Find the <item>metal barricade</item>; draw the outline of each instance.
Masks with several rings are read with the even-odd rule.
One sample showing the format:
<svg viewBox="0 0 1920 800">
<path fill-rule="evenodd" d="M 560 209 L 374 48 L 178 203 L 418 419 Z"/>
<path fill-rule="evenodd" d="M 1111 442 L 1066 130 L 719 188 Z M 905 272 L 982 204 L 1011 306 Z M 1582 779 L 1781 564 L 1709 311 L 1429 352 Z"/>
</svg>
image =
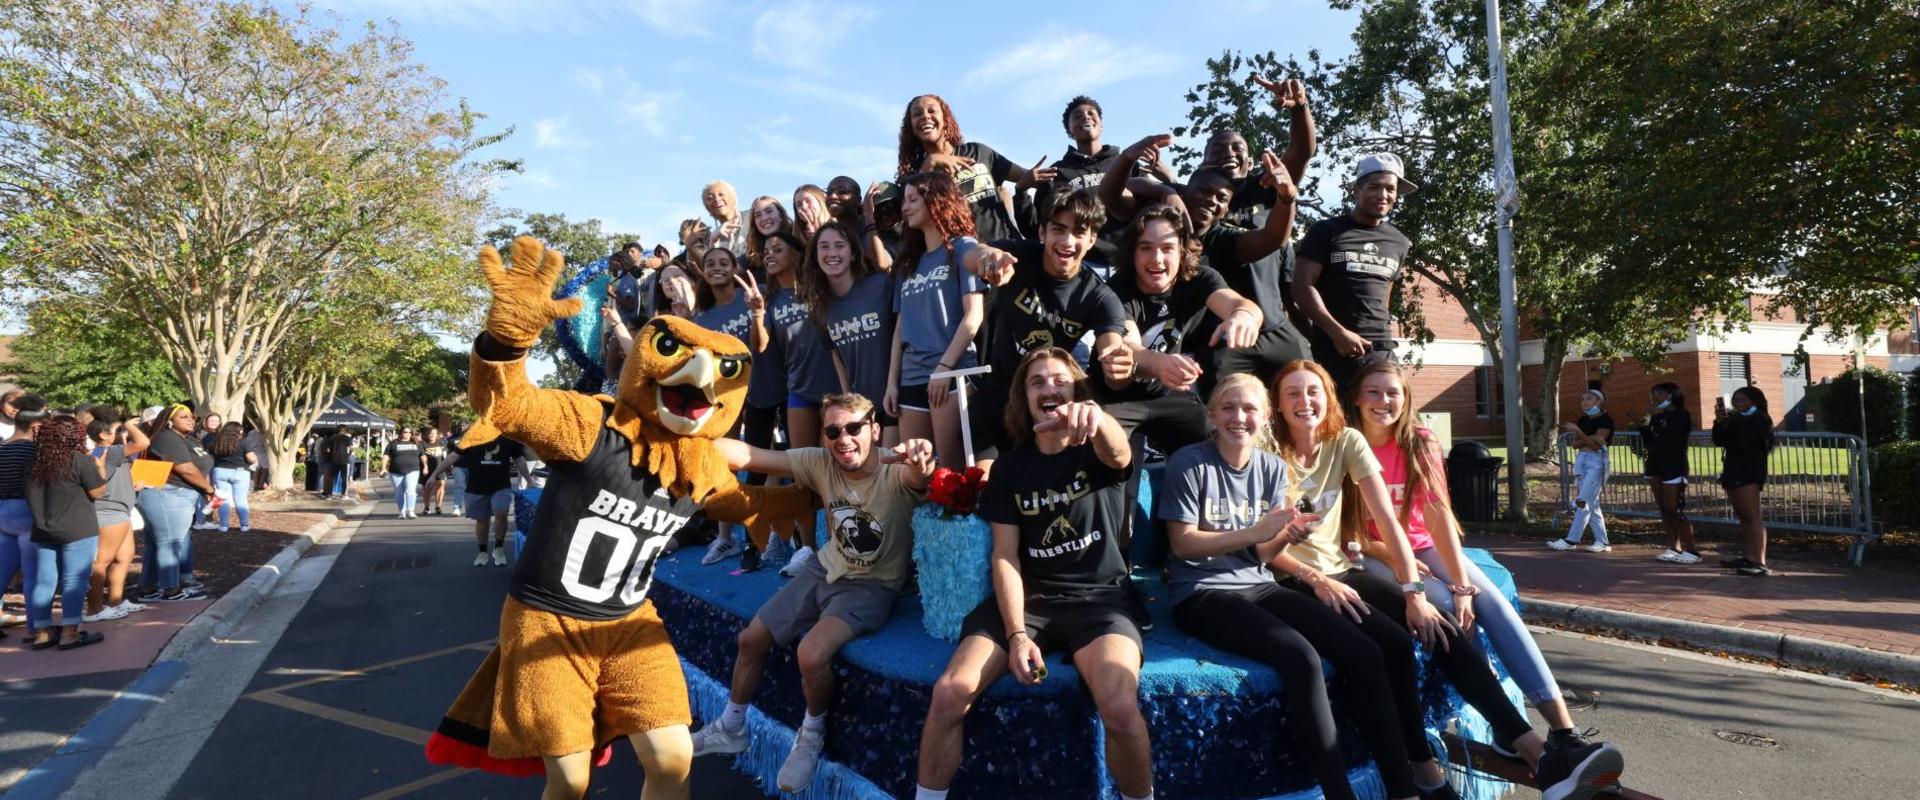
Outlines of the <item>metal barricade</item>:
<svg viewBox="0 0 1920 800">
<path fill-rule="evenodd" d="M 1847 534 L 1856 537 L 1849 557 L 1856 566 L 1862 562 L 1866 545 L 1878 537 L 1879 529 L 1872 517 L 1871 488 L 1866 447 L 1860 437 L 1836 432 L 1775 432 L 1776 445 L 1768 460 L 1768 480 L 1760 495 L 1762 517 L 1769 528 Z M 1643 471 L 1645 452 L 1637 431 L 1616 432 L 1608 450 L 1610 471 L 1598 505 L 1609 516 L 1659 518 L 1659 513 Z M 1688 446 L 1689 476 L 1682 513 L 1696 521 L 1736 525 L 1738 521 L 1719 482 L 1723 451 L 1712 443 L 1710 432 L 1699 431 L 1692 433 Z M 1573 470 L 1574 451 L 1560 439 L 1560 508 L 1554 514 L 1555 523 L 1564 523 L 1573 514 L 1576 477 Z"/>
</svg>

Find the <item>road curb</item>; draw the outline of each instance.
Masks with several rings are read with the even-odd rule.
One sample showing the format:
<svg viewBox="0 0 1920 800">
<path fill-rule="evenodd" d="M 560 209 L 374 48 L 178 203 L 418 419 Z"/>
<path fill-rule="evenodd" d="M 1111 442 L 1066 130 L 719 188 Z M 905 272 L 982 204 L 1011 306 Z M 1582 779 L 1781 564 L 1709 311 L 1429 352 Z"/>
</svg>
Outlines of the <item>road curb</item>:
<svg viewBox="0 0 1920 800">
<path fill-rule="evenodd" d="M 1907 684 L 1920 684 L 1920 657 L 1900 654 L 1786 634 L 1724 626 L 1606 608 L 1523 598 L 1522 613 L 1528 622 L 1553 626 L 1590 626 L 1616 629 L 1636 636 L 1673 639 L 1743 655 L 1778 661 L 1797 668 L 1863 674 Z"/>
<path fill-rule="evenodd" d="M 345 517 L 330 514 L 301 532 L 296 540 L 282 547 L 278 553 L 241 583 L 184 625 L 161 650 L 155 661 L 186 661 L 218 639 L 228 635 L 243 622 L 247 614 L 272 592 L 286 572 L 325 535 L 341 523 L 371 512 L 372 503 L 344 509 Z"/>
<path fill-rule="evenodd" d="M 164 696 L 185 673 L 186 665 L 180 661 L 158 660 L 142 672 L 52 754 L 35 765 L 4 794 L 8 800 L 53 800 L 67 791 L 82 774 L 97 764 L 107 751 Z"/>
</svg>

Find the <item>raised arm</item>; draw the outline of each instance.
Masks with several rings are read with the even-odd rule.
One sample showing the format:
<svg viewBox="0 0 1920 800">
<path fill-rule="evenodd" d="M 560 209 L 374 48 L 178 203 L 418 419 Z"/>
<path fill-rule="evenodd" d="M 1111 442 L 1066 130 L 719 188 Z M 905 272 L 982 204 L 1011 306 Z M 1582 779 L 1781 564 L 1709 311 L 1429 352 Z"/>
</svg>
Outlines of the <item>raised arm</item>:
<svg viewBox="0 0 1920 800">
<path fill-rule="evenodd" d="M 583 461 L 591 451 L 604 415 L 599 401 L 585 395 L 535 386 L 526 376 L 526 354 L 549 323 L 580 312 L 580 299 L 552 300 L 552 288 L 565 265 L 559 251 L 548 251 L 534 238 L 522 235 L 513 244 L 511 269 L 504 267 L 496 249 L 483 247 L 478 260 L 493 294 L 484 331 L 476 338 L 470 364 L 469 397 L 477 418 L 460 443 L 463 448 L 484 444 L 504 435 L 524 444 L 544 461 Z"/>
<path fill-rule="evenodd" d="M 787 451 L 758 448 L 736 439 L 724 438 L 716 441 L 715 446 L 726 461 L 728 470 L 736 472 L 745 471 L 779 477 L 792 477 L 792 467 Z"/>
<path fill-rule="evenodd" d="M 1129 184 L 1135 165 L 1145 159 L 1151 165 L 1160 164 L 1158 155 L 1161 148 L 1172 143 L 1171 134 L 1155 134 L 1146 137 L 1123 150 L 1113 161 L 1104 177 L 1100 188 L 1101 200 L 1109 212 L 1123 219 L 1129 219 L 1143 203 L 1137 199 Z"/>
<path fill-rule="evenodd" d="M 1291 239 L 1295 207 L 1298 197 L 1298 189 L 1273 153 L 1269 150 L 1261 156 L 1267 171 L 1265 179 L 1275 191 L 1275 204 L 1268 214 L 1265 225 L 1238 237 L 1235 257 L 1243 264 L 1259 260 L 1287 245 Z"/>
<path fill-rule="evenodd" d="M 1317 149 L 1317 134 L 1312 116 L 1308 106 L 1304 84 L 1298 79 L 1276 81 L 1256 74 L 1252 80 L 1273 94 L 1272 103 L 1275 111 L 1289 116 L 1289 143 L 1279 158 L 1295 184 L 1304 179 L 1305 168 Z"/>
</svg>

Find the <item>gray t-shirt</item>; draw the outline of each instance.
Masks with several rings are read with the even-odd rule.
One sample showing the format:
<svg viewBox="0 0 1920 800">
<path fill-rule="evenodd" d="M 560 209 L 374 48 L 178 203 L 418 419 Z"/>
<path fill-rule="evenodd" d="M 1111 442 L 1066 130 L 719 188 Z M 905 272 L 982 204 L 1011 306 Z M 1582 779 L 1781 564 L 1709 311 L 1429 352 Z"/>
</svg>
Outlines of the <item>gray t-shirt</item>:
<svg viewBox="0 0 1920 800">
<path fill-rule="evenodd" d="M 749 336 L 750 318 L 744 292 L 736 292 L 732 301 L 695 313 L 693 317 L 694 322 L 704 328 L 736 337 L 743 343 L 750 345 Z"/>
<path fill-rule="evenodd" d="M 1278 455 L 1257 449 L 1244 469 L 1236 470 L 1228 465 L 1213 442 L 1207 441 L 1181 448 L 1167 461 L 1166 495 L 1159 512 L 1160 519 L 1192 523 L 1201 531 L 1229 531 L 1251 527 L 1272 507 L 1283 502 L 1286 495 L 1286 465 Z M 1168 557 L 1169 583 L 1173 603 L 1177 605 L 1199 589 L 1235 589 L 1270 584 L 1274 578 L 1250 547 L 1197 560 Z"/>
<path fill-rule="evenodd" d="M 117 445 L 108 447 L 95 447 L 90 455 L 103 458 L 103 465 L 107 478 L 107 492 L 93 503 L 96 513 L 100 518 L 126 518 L 135 504 L 135 491 L 131 478 L 131 464 L 122 446 Z"/>
<path fill-rule="evenodd" d="M 892 307 L 902 326 L 903 351 L 900 384 L 905 387 L 926 384 L 952 342 L 961 318 L 961 299 L 964 294 L 985 292 L 987 286 L 963 266 L 967 257 L 979 244 L 972 237 L 954 237 L 951 256 L 946 248 L 937 248 L 921 255 L 911 276 L 900 278 Z M 960 369 L 971 367 L 975 363 L 970 349 L 954 367 Z"/>
<path fill-rule="evenodd" d="M 785 385 L 787 393 L 798 395 L 817 405 L 825 395 L 839 392 L 838 378 L 832 363 L 830 350 L 819 328 L 812 324 L 807 305 L 799 302 L 793 290 L 782 288 L 776 293 L 770 305 L 774 343 L 784 356 L 786 374 Z"/>
<path fill-rule="evenodd" d="M 830 301 L 827 327 L 833 350 L 838 354 L 847 371 L 851 390 L 879 404 L 886 391 L 895 321 L 891 309 L 891 288 L 889 275 L 875 273 L 859 278 L 845 296 Z"/>
</svg>

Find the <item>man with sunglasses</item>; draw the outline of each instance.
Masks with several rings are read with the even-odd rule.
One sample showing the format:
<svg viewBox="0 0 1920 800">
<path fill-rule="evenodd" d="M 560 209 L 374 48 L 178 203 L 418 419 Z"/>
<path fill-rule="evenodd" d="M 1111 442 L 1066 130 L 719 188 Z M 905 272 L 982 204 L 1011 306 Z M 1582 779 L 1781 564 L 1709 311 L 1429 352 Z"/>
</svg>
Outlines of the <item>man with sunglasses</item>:
<svg viewBox="0 0 1920 800">
<path fill-rule="evenodd" d="M 796 485 L 818 495 L 827 509 L 829 542 L 801 567 L 797 575 L 761 607 L 740 637 L 728 706 L 721 716 L 693 735 L 694 755 L 743 752 L 747 746 L 745 711 L 761 680 L 767 652 L 776 644 L 796 651 L 807 709 L 788 757 L 777 777 L 781 791 L 798 792 L 809 786 L 824 742 L 824 720 L 836 688 L 832 662 L 839 650 L 856 636 L 876 630 L 886 622 L 910 571 L 913 508 L 921 501 L 935 466 L 933 445 L 926 440 L 908 440 L 888 450 L 879 448 L 880 430 L 871 400 L 858 394 L 828 394 L 821 405 L 823 447 L 778 451 L 754 448 L 733 439 L 718 442 L 732 469 L 793 478 Z"/>
</svg>

